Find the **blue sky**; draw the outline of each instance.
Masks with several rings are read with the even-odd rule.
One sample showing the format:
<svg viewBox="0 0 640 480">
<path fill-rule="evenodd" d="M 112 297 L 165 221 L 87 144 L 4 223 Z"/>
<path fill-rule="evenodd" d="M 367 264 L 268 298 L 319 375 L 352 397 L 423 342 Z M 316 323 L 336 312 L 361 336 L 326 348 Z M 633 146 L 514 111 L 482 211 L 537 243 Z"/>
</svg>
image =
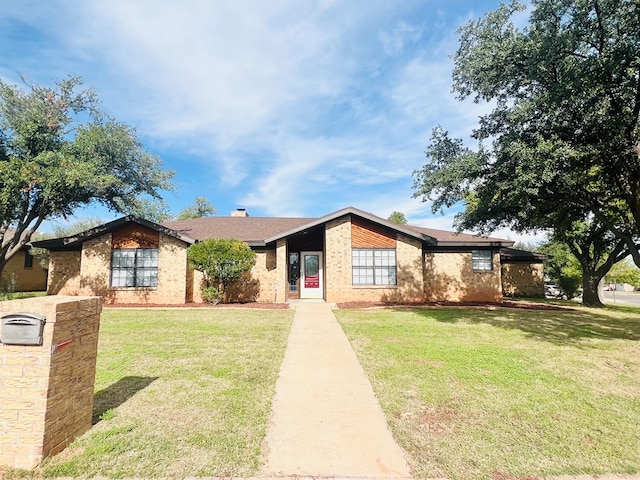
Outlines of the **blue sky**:
<svg viewBox="0 0 640 480">
<path fill-rule="evenodd" d="M 206 196 L 223 216 L 238 208 L 246 208 L 252 216 L 319 216 L 350 205 L 386 218 L 394 210 L 403 212 L 412 224 L 451 230 L 454 210 L 432 215 L 430 205 L 412 198 L 412 172 L 425 164 L 424 152 L 433 127 L 440 123 L 455 136 L 467 137 L 486 106 L 456 100 L 451 90 L 451 58 L 458 45 L 457 28 L 499 6 L 498 0 L 379 0 L 257 1 L 163 0 L 0 0 L 0 79 L 18 84 L 22 74 L 31 82 L 49 85 L 69 75 L 78 75 L 97 92 L 108 114 L 137 128 L 146 149 L 162 158 L 167 169 L 176 170 L 175 191 L 164 196 L 174 214 L 201 196 Z M 97 207 L 78 212 L 78 217 L 96 216 L 109 220 L 118 216 Z M 502 230 L 494 235 L 517 239 L 521 237 Z"/>
</svg>

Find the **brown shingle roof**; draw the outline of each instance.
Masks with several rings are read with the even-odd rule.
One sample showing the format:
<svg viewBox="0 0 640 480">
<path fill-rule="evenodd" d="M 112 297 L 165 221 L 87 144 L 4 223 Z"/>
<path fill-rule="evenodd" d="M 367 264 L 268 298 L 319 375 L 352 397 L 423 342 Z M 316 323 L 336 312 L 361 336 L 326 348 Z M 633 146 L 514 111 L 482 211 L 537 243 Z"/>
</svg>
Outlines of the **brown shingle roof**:
<svg viewBox="0 0 640 480">
<path fill-rule="evenodd" d="M 509 245 L 513 245 L 513 241 L 494 237 L 490 237 L 478 235 L 453 232 L 410 225 L 405 226 L 424 235 L 434 238 L 439 246 L 455 246 L 456 244 L 475 245 L 499 244 L 503 246 Z"/>
<path fill-rule="evenodd" d="M 313 218 L 304 218 L 248 217 L 208 217 L 179 221 L 164 222 L 163 226 L 174 230 L 183 235 L 200 240 L 215 238 L 229 238 L 241 240 L 252 246 L 265 245 L 264 240 L 285 231 L 300 227 L 317 219 Z"/>
<path fill-rule="evenodd" d="M 186 236 L 200 240 L 211 238 L 230 238 L 242 240 L 251 246 L 261 246 L 300 231 L 304 228 L 316 226 L 338 217 L 349 214 L 361 216 L 408 234 L 414 233 L 417 238 L 430 244 L 436 244 L 440 246 L 498 246 L 503 247 L 512 245 L 513 241 L 491 237 L 473 235 L 407 225 L 396 225 L 382 218 L 352 207 L 348 207 L 319 218 L 263 217 L 209 217 L 180 221 L 164 222 L 164 226 Z"/>
</svg>

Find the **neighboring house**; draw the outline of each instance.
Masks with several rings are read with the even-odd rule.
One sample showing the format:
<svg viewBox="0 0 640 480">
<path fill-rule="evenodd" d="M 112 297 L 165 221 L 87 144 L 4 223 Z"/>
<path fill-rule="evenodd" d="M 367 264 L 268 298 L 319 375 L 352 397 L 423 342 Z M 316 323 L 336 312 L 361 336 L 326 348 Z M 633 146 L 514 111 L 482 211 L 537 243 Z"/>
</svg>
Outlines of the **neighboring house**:
<svg viewBox="0 0 640 480">
<path fill-rule="evenodd" d="M 543 262 L 546 257 L 545 255 L 527 251 L 510 248 L 503 248 L 500 253 L 503 295 L 511 297 L 545 297 Z"/>
<path fill-rule="evenodd" d="M 9 259 L 2 272 L 2 278 L 0 282 L 0 289 L 7 291 L 23 292 L 28 291 L 43 291 L 47 289 L 47 279 L 48 273 L 39 260 L 30 253 L 30 246 L 25 246 Z"/>
<path fill-rule="evenodd" d="M 257 262 L 251 273 L 259 286 L 258 302 L 285 302 L 292 299 L 323 299 L 329 302 L 372 301 L 422 302 L 427 301 L 472 302 L 501 302 L 503 296 L 500 252 L 514 243 L 508 240 L 396 224 L 350 206 L 319 218 L 281 218 L 251 217 L 243 210 L 234 211 L 231 217 L 210 217 L 157 224 L 132 217 L 122 218 L 71 237 L 35 242 L 35 246 L 50 249 L 49 294 L 91 294 L 104 296 L 107 303 L 139 303 L 176 304 L 201 301 L 200 288 L 201 273 L 189 270 L 186 251 L 193 242 L 210 238 L 234 238 L 246 242 L 257 254 Z"/>
</svg>

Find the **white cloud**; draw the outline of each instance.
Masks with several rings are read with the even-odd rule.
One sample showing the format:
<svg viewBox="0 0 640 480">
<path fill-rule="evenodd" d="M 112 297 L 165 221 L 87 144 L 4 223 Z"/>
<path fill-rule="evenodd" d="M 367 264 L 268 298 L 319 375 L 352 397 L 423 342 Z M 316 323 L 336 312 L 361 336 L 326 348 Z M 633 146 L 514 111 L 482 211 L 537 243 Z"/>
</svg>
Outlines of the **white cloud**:
<svg viewBox="0 0 640 480">
<path fill-rule="evenodd" d="M 388 55 L 393 56 L 397 56 L 401 54 L 405 51 L 405 46 L 415 44 L 420 38 L 422 31 L 421 27 L 409 24 L 404 21 L 400 21 L 395 26 L 391 32 L 383 31 L 379 33 L 379 39 L 382 45 L 383 51 Z"/>
<path fill-rule="evenodd" d="M 377 213 L 398 210 L 418 215 L 425 207 L 411 197 L 411 173 L 425 162 L 423 153 L 432 127 L 441 122 L 455 136 L 467 135 L 482 107 L 459 104 L 451 94 L 450 62 L 446 56 L 456 50 L 455 25 L 447 27 L 445 14 L 428 1 L 392 2 L 373 0 L 363 8 L 362 3 L 339 0 L 307 2 L 245 0 L 234 2 L 147 0 L 89 0 L 46 3 L 34 2 L 24 11 L 16 7 L 9 13 L 51 36 L 52 53 L 43 71 L 55 63 L 67 73 L 80 73 L 98 92 L 110 114 L 139 127 L 155 148 L 177 158 L 171 167 L 178 169 L 189 196 L 206 184 L 218 209 L 226 211 L 225 202 L 252 207 L 271 215 L 316 215 L 351 204 Z M 190 168 L 196 173 L 185 181 Z"/>
</svg>

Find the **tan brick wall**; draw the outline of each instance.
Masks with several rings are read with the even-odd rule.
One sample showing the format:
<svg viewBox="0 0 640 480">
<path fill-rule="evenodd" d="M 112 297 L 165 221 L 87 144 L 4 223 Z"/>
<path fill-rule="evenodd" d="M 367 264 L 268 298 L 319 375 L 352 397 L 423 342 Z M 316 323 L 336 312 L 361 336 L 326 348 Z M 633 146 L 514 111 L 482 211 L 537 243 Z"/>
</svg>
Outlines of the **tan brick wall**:
<svg viewBox="0 0 640 480">
<path fill-rule="evenodd" d="M 80 273 L 81 251 L 57 252 L 50 252 L 49 271 L 47 293 L 50 295 L 78 295 L 80 290 Z"/>
<path fill-rule="evenodd" d="M 431 301 L 472 302 L 479 301 L 502 302 L 501 288 L 500 260 L 498 252 L 493 253 L 493 270 L 476 272 L 472 267 L 472 252 L 426 252 L 425 257 L 425 300 Z"/>
<path fill-rule="evenodd" d="M 419 302 L 424 300 L 424 285 L 422 257 L 422 243 L 415 239 L 399 234 L 397 239 L 396 248 L 397 272 L 397 289 L 390 289 L 383 300 L 410 302 Z"/>
<path fill-rule="evenodd" d="M 281 239 L 276 242 L 275 263 L 275 267 L 273 270 L 275 278 L 276 290 L 274 293 L 273 288 L 269 291 L 264 291 L 268 298 L 264 299 L 261 291 L 261 301 L 270 301 L 268 295 L 275 297 L 275 303 L 281 303 L 286 302 L 287 298 L 286 297 L 288 287 L 287 278 L 287 270 L 288 266 L 287 255 L 287 240 Z"/>
<path fill-rule="evenodd" d="M 95 295 L 105 297 L 106 302 L 111 302 L 111 293 L 109 289 L 110 280 L 111 248 L 112 235 L 109 233 L 84 242 L 82 250 L 80 268 L 80 295 Z"/>
<path fill-rule="evenodd" d="M 143 304 L 147 303 L 168 304 L 182 304 L 186 302 L 187 296 L 187 244 L 173 237 L 160 233 L 160 239 L 158 257 L 158 287 L 120 288 L 109 288 L 105 297 L 105 303 L 126 303 Z M 107 273 L 107 282 L 109 282 L 110 262 L 109 256 L 109 264 L 103 267 Z M 110 246 L 109 247 L 109 255 L 111 255 Z M 85 269 L 83 263 L 83 274 Z"/>
<path fill-rule="evenodd" d="M 266 250 L 256 251 L 256 263 L 251 271 L 251 276 L 259 282 L 259 288 L 258 302 L 273 302 L 278 300 L 279 289 L 278 276 L 278 265 L 277 258 L 278 252 L 277 248 L 273 250 Z M 281 303 L 285 299 L 280 299 Z"/>
<path fill-rule="evenodd" d="M 324 257 L 325 266 L 324 270 L 325 280 L 325 299 L 329 302 L 338 302 L 343 301 L 346 297 L 351 296 L 352 287 L 351 254 L 352 232 L 350 218 L 346 216 L 331 221 L 326 224 L 325 233 L 325 253 Z"/>
<path fill-rule="evenodd" d="M 397 285 L 392 287 L 386 286 L 352 286 L 352 253 L 351 225 L 348 217 L 344 217 L 328 223 L 325 232 L 325 241 L 326 249 L 325 260 L 326 300 L 330 302 L 357 301 L 421 301 L 424 295 L 422 265 L 422 245 L 419 241 L 403 235 L 397 235 L 396 243 Z"/>
<path fill-rule="evenodd" d="M 158 269 L 158 287 L 124 288 L 110 288 L 111 253 L 111 233 L 84 242 L 82 252 L 51 252 L 48 294 L 83 295 L 96 295 L 104 297 L 105 303 L 136 303 L 183 304 L 187 298 L 187 279 L 190 274 L 187 269 L 186 244 L 178 239 L 160 233 Z"/>
<path fill-rule="evenodd" d="M 37 258 L 33 258 L 33 266 L 30 268 L 24 268 L 25 257 L 27 252 L 23 251 L 19 251 L 7 262 L 2 273 L 2 280 L 11 284 L 15 281 L 14 290 L 18 292 L 31 291 L 41 291 L 46 289 L 47 285 L 47 270 L 44 269 Z"/>
<path fill-rule="evenodd" d="M 0 317 L 8 313 L 27 312 L 36 313 L 46 317 L 42 346 L 0 345 L 0 464 L 16 468 L 33 468 L 44 458 L 62 451 L 73 439 L 91 428 L 93 409 L 95 371 L 101 303 L 98 297 L 47 296 L 29 299 L 0 302 Z M 70 344 L 52 353 L 52 346 L 71 340 Z"/>
<path fill-rule="evenodd" d="M 506 263 L 502 265 L 502 278 L 503 294 L 506 296 L 515 296 L 544 297 L 544 281 L 543 264 L 513 263 Z"/>
</svg>

